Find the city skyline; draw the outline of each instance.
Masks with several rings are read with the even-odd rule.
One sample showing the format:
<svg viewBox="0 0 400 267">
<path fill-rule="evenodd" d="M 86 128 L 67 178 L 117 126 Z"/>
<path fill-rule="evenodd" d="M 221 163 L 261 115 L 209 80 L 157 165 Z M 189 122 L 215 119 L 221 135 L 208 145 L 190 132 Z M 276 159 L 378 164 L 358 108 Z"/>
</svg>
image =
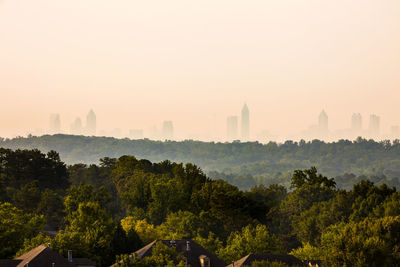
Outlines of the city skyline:
<svg viewBox="0 0 400 267">
<path fill-rule="evenodd" d="M 102 129 L 97 129 L 97 117 L 93 109 L 90 109 L 86 116 L 86 123 L 84 126 L 79 116 L 70 124 L 69 131 L 66 127 L 62 127 L 62 116 L 57 113 L 50 114 L 49 127 L 41 132 L 30 132 L 25 134 L 43 135 L 44 134 L 55 134 L 59 133 L 63 134 L 105 136 L 120 138 L 142 139 L 147 138 L 155 140 L 181 140 L 190 139 L 206 141 L 258 141 L 260 142 L 294 140 L 309 140 L 318 139 L 328 141 L 335 141 L 341 139 L 346 139 L 353 140 L 358 137 L 371 138 L 378 140 L 389 139 L 400 139 L 400 129 L 399 125 L 392 125 L 388 132 L 382 132 L 380 123 L 381 117 L 374 114 L 369 114 L 369 119 L 368 124 L 363 125 L 363 115 L 360 113 L 353 113 L 349 118 L 349 126 L 336 129 L 329 128 L 329 117 L 324 108 L 316 118 L 316 124 L 310 125 L 301 131 L 290 136 L 280 136 L 277 134 L 272 134 L 269 130 L 265 130 L 251 134 L 250 119 L 251 121 L 250 110 L 245 102 L 240 112 L 240 116 L 234 115 L 227 116 L 225 122 L 225 135 L 221 136 L 193 137 L 194 136 L 181 137 L 180 133 L 174 130 L 174 124 L 173 120 L 165 120 L 160 123 L 158 128 L 156 124 L 144 130 L 136 125 L 131 125 L 106 130 Z"/>
<path fill-rule="evenodd" d="M 400 0 L 200 0 L 137 1 L 127 0 L 0 0 L 0 265 L 17 267 L 174 266 L 210 267 L 271 266 L 400 266 L 400 180 Z"/>
<path fill-rule="evenodd" d="M 239 1 L 222 0 L 218 2 L 207 0 L 196 3 L 183 2 L 176 0 L 154 4 L 144 1 L 122 1 L 117 4 L 107 0 L 67 1 L 6 1 L 0 4 L 0 89 L 2 102 L 0 106 L 0 136 L 9 137 L 48 130 L 50 113 L 60 113 L 62 131 L 68 132 L 72 123 L 84 126 L 88 108 L 93 108 L 97 116 L 97 132 L 114 133 L 129 134 L 129 129 L 143 129 L 143 135 L 154 130 L 161 131 L 163 120 L 172 120 L 174 124 L 174 137 L 179 140 L 185 138 L 211 140 L 216 139 L 223 140 L 226 136 L 226 117 L 232 114 L 240 115 L 240 108 L 245 101 L 251 109 L 250 126 L 250 137 L 267 136 L 294 139 L 311 125 L 316 125 L 319 112 L 324 109 L 329 116 L 329 130 L 344 130 L 350 128 L 352 113 L 360 113 L 363 117 L 363 128 L 369 128 L 369 115 L 374 114 L 380 117 L 380 132 L 384 135 L 396 131 L 396 125 L 400 125 L 400 74 L 400 16 L 400 4 L 399 0 L 377 1 L 309 1 L 305 3 L 293 0 L 281 1 L 254 1 L 250 4 Z M 140 132 L 131 132 L 140 137 Z"/>
</svg>

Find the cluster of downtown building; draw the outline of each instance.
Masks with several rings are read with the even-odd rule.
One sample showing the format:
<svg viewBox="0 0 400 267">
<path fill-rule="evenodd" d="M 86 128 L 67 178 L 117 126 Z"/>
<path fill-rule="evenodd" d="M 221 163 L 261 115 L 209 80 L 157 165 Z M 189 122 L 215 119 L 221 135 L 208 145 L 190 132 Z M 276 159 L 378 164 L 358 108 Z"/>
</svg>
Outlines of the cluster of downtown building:
<svg viewBox="0 0 400 267">
<path fill-rule="evenodd" d="M 96 116 L 93 110 L 90 110 L 86 117 L 86 125 L 83 125 L 82 121 L 78 116 L 75 120 L 70 126 L 70 134 L 81 135 L 87 135 L 89 136 L 96 135 L 97 125 L 96 120 Z M 51 114 L 50 116 L 49 125 L 50 129 L 49 129 L 51 134 L 54 134 L 63 133 L 62 129 L 61 128 L 61 119 L 59 114 Z"/>
<path fill-rule="evenodd" d="M 400 136 L 400 131 L 399 126 L 391 126 L 390 133 L 383 134 L 381 131 L 381 121 L 380 117 L 374 114 L 370 114 L 368 125 L 364 128 L 363 116 L 359 113 L 355 113 L 351 116 L 350 121 L 350 128 L 339 130 L 330 131 L 329 126 L 329 118 L 326 112 L 323 110 L 319 115 L 317 124 L 311 126 L 300 134 L 302 138 L 307 140 L 314 139 L 332 140 L 347 139 L 354 139 L 358 137 L 370 138 L 379 140 L 382 139 L 398 139 Z"/>
<path fill-rule="evenodd" d="M 227 139 L 228 141 L 239 140 L 247 141 L 250 137 L 250 125 L 249 110 L 246 103 L 244 105 L 241 112 L 240 123 L 240 137 L 239 134 L 239 121 L 238 116 L 229 116 L 227 119 Z"/>
<path fill-rule="evenodd" d="M 400 130 L 398 126 L 392 126 L 389 134 L 381 134 L 381 126 L 380 117 L 374 114 L 370 115 L 368 125 L 364 127 L 363 116 L 359 113 L 355 113 L 351 116 L 350 123 L 350 128 L 333 131 L 329 129 L 329 118 L 326 112 L 322 110 L 317 119 L 317 123 L 311 126 L 307 129 L 295 135 L 283 136 L 273 135 L 266 131 L 253 135 L 250 133 L 250 112 L 246 103 L 242 108 L 240 116 L 228 116 L 226 120 L 226 136 L 215 137 L 214 141 L 255 141 L 266 142 L 270 141 L 301 140 L 299 139 L 310 140 L 317 139 L 329 141 L 333 141 L 341 139 L 348 139 L 353 140 L 360 136 L 366 138 L 372 138 L 377 140 L 388 139 L 396 139 L 400 138 Z M 68 133 L 73 135 L 100 136 L 109 136 L 109 137 L 138 139 L 149 138 L 155 140 L 172 140 L 176 139 L 174 135 L 174 126 L 172 121 L 164 121 L 159 131 L 155 125 L 144 134 L 142 129 L 131 129 L 126 133 L 122 133 L 121 129 L 117 128 L 111 131 L 97 130 L 96 115 L 92 109 L 87 113 L 85 125 L 78 116 L 72 123 Z M 61 120 L 59 114 L 51 114 L 50 119 L 50 134 L 67 133 L 61 130 Z"/>
<path fill-rule="evenodd" d="M 110 131 L 100 130 L 100 132 L 97 128 L 97 122 L 96 115 L 93 110 L 90 110 L 86 117 L 86 124 L 84 125 L 80 117 L 77 117 L 70 126 L 69 134 L 77 135 L 96 136 L 94 135 L 115 137 L 119 138 L 124 137 L 128 137 L 132 139 L 140 139 L 144 138 L 143 131 L 142 129 L 130 129 L 128 134 L 123 134 L 121 129 L 117 128 Z M 174 129 L 172 121 L 164 121 L 160 132 L 155 126 L 150 129 L 148 134 L 150 138 L 155 139 L 161 139 L 172 140 L 174 137 Z M 54 134 L 65 133 L 61 127 L 61 120 L 59 114 L 51 114 L 49 124 L 49 133 Z"/>
<path fill-rule="evenodd" d="M 364 127 L 363 122 L 363 116 L 359 113 L 355 113 L 351 116 L 350 123 L 350 128 L 346 129 L 330 131 L 329 126 L 329 118 L 327 114 L 324 110 L 318 116 L 317 124 L 311 126 L 307 129 L 295 135 L 284 136 L 273 135 L 266 131 L 262 132 L 255 136 L 250 137 L 250 119 L 248 106 L 245 104 L 242 109 L 240 120 L 238 116 L 228 116 L 226 122 L 226 141 L 246 141 L 250 140 L 263 142 L 268 141 L 274 141 L 297 140 L 301 139 L 308 140 L 318 139 L 330 141 L 333 141 L 341 139 L 350 139 L 354 140 L 358 137 L 377 139 L 396 139 L 400 138 L 400 130 L 399 126 L 392 126 L 389 134 L 381 134 L 381 128 L 380 117 L 374 114 L 369 115 L 369 122 L 367 127 Z"/>
</svg>

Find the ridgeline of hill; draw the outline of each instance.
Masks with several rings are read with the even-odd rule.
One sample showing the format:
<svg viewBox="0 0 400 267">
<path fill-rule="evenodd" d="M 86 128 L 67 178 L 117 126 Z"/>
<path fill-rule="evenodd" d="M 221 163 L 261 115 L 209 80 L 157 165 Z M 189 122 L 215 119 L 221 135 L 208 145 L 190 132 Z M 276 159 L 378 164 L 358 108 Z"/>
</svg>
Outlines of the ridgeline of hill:
<svg viewBox="0 0 400 267">
<path fill-rule="evenodd" d="M 249 188 L 259 183 L 268 184 L 276 183 L 288 186 L 292 171 L 296 169 L 304 169 L 314 165 L 322 172 L 331 177 L 335 177 L 339 187 L 348 188 L 353 184 L 363 179 L 369 179 L 377 183 L 386 183 L 393 186 L 400 186 L 400 140 L 379 142 L 359 138 L 354 141 L 345 140 L 329 143 L 317 140 L 309 142 L 302 141 L 298 142 L 288 141 L 282 144 L 271 142 L 264 144 L 253 142 L 214 143 L 189 140 L 185 141 L 163 141 L 119 139 L 108 137 L 93 137 L 66 135 L 53 135 L 21 137 L 11 139 L 0 139 L 0 147 L 15 149 L 32 149 L 36 148 L 43 151 L 55 150 L 59 152 L 62 160 L 69 164 L 74 164 L 79 162 L 89 164 L 98 163 L 98 159 L 106 157 L 117 158 L 123 155 L 133 155 L 138 158 L 145 158 L 155 162 L 162 161 L 166 159 L 178 162 L 193 162 L 199 166 L 212 177 L 226 180 L 244 189 Z"/>
</svg>

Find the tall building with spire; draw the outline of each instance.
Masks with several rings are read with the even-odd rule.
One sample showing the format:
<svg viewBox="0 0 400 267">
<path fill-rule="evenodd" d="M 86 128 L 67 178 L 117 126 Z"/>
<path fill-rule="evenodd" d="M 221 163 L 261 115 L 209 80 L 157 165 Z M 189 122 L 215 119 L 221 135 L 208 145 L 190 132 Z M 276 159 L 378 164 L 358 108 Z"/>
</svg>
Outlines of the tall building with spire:
<svg viewBox="0 0 400 267">
<path fill-rule="evenodd" d="M 245 103 L 242 109 L 241 114 L 241 139 L 245 141 L 248 140 L 249 140 L 250 133 L 249 116 L 249 110 L 246 103 Z"/>
<path fill-rule="evenodd" d="M 328 132 L 328 117 L 325 111 L 324 110 L 320 113 L 318 121 L 319 130 L 322 132 Z"/>
<path fill-rule="evenodd" d="M 91 109 L 88 114 L 86 118 L 86 130 L 88 135 L 95 135 L 96 133 L 96 116 L 93 110 Z"/>
</svg>

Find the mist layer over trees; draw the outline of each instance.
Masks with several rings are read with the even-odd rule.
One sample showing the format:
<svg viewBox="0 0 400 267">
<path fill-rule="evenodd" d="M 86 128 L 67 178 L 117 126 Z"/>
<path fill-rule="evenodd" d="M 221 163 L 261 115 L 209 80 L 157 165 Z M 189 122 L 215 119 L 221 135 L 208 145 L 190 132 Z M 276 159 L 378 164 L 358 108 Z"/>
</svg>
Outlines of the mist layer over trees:
<svg viewBox="0 0 400 267">
<path fill-rule="evenodd" d="M 243 189 L 248 189 L 259 184 L 280 184 L 288 187 L 293 170 L 298 169 L 304 169 L 315 166 L 324 174 L 335 178 L 339 188 L 351 189 L 352 185 L 364 179 L 368 179 L 378 184 L 385 183 L 392 186 L 400 186 L 400 144 L 399 140 L 378 142 L 359 138 L 354 141 L 343 140 L 331 143 L 327 143 L 317 140 L 309 142 L 302 141 L 298 142 L 289 141 L 279 144 L 272 142 L 265 144 L 254 142 L 242 143 L 238 142 L 228 143 L 220 143 L 193 141 L 184 141 L 180 142 L 170 141 L 163 142 L 162 141 L 119 139 L 104 137 L 90 137 L 66 135 L 45 135 L 47 136 L 9 139 L 0 139 L 0 146 L 15 149 L 39 149 L 43 151 L 55 150 L 59 152 L 62 160 L 69 164 L 78 163 L 92 164 L 97 163 L 99 158 L 109 157 L 116 158 L 125 155 L 133 155 L 137 158 L 142 158 L 157 162 L 167 159 L 173 161 L 186 163 L 191 162 L 201 167 L 210 177 L 225 180 Z"/>
</svg>

